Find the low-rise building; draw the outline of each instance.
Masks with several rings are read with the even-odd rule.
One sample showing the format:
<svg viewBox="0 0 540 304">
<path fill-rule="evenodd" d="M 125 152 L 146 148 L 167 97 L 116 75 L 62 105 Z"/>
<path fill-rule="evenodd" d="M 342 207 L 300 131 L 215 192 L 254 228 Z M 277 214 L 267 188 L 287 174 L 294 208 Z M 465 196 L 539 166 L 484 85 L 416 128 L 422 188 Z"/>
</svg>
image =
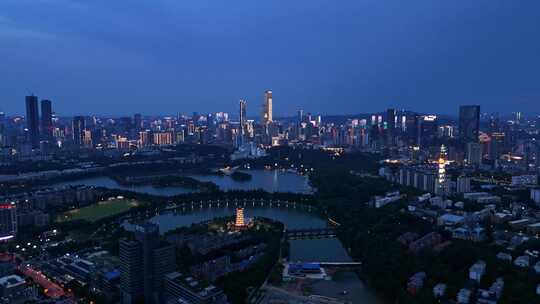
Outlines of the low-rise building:
<svg viewBox="0 0 540 304">
<path fill-rule="evenodd" d="M 512 262 L 512 258 L 513 259 L 511 255 L 507 253 L 501 252 L 500 252 L 495 256 L 500 260 L 506 261 L 508 262 Z"/>
<path fill-rule="evenodd" d="M 8 298 L 13 296 L 22 291 L 26 286 L 26 282 L 24 279 L 17 275 L 9 275 L 11 276 L 7 276 L 0 278 L 0 296 L 4 298 Z"/>
<path fill-rule="evenodd" d="M 435 298 L 439 298 L 444 296 L 447 288 L 446 284 L 440 283 L 436 285 L 435 285 L 433 289 L 433 294 Z"/>
<path fill-rule="evenodd" d="M 173 272 L 165 275 L 165 290 L 169 300 L 168 303 L 183 303 L 178 300 L 182 300 L 186 303 L 201 304 L 227 303 L 227 299 L 222 290 L 212 285 L 200 281 L 190 276 L 182 274 L 178 272 Z"/>
<path fill-rule="evenodd" d="M 414 253 L 417 253 L 424 249 L 427 249 L 439 244 L 441 241 L 441 236 L 439 233 L 435 232 L 430 232 L 432 233 L 429 233 L 423 237 L 413 242 L 409 245 L 409 250 Z"/>
<path fill-rule="evenodd" d="M 475 281 L 478 283 L 480 283 L 482 277 L 485 273 L 486 269 L 486 264 L 483 260 L 479 260 L 469 268 L 469 277 L 470 279 Z"/>
<path fill-rule="evenodd" d="M 468 304 L 470 301 L 471 296 L 472 292 L 471 290 L 465 288 L 461 288 L 457 295 L 456 301 L 457 299 L 457 303 L 462 304 Z"/>
<path fill-rule="evenodd" d="M 515 265 L 519 267 L 525 268 L 530 266 L 530 257 L 526 255 L 522 255 L 524 256 L 520 256 L 515 259 L 514 264 Z"/>
<path fill-rule="evenodd" d="M 437 224 L 440 226 L 455 226 L 460 224 L 464 222 L 464 217 L 459 215 L 456 215 L 449 213 L 445 214 L 444 214 L 437 219 Z"/>
<path fill-rule="evenodd" d="M 419 272 L 415 274 L 409 279 L 407 286 L 407 291 L 411 294 L 415 294 L 419 292 L 422 288 L 424 284 L 424 281 L 426 277 L 426 273 L 424 272 Z"/>
<path fill-rule="evenodd" d="M 530 224 L 531 224 L 531 220 L 526 218 L 522 218 L 524 219 L 521 219 L 510 221 L 508 223 L 512 229 L 516 229 L 515 230 L 524 228 Z"/>
<path fill-rule="evenodd" d="M 481 227 L 468 228 L 464 227 L 459 227 L 452 230 L 452 237 L 458 239 L 467 240 L 475 242 L 480 242 L 485 240 L 486 236 L 485 229 Z"/>
</svg>

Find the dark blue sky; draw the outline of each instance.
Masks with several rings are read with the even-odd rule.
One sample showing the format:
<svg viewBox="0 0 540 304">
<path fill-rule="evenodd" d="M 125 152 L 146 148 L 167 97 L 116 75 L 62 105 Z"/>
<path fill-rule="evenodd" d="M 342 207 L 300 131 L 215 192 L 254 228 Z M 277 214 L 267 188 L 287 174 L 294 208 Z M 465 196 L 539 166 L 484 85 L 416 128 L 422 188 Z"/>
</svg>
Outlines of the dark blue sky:
<svg viewBox="0 0 540 304">
<path fill-rule="evenodd" d="M 415 1 L 359 0 L 180 0 L 0 0 L 0 109 L 10 113 L 24 113 L 24 95 L 33 92 L 40 97 L 53 99 L 54 110 L 61 114 L 93 113 L 98 114 L 131 114 L 137 112 L 156 114 L 219 111 L 236 112 L 239 97 L 248 98 L 248 115 L 259 114 L 264 89 L 273 89 L 275 114 L 291 115 L 299 108 L 316 113 L 355 113 L 381 110 L 387 107 L 457 114 L 457 105 L 465 103 L 481 104 L 485 111 L 531 111 L 540 114 L 540 0 Z"/>
</svg>

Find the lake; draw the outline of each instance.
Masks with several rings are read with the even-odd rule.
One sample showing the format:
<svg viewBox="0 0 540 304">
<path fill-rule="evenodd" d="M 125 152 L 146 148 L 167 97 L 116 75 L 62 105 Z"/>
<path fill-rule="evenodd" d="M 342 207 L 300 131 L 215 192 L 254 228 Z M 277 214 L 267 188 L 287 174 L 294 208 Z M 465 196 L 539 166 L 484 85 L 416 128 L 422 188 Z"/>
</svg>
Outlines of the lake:
<svg viewBox="0 0 540 304">
<path fill-rule="evenodd" d="M 251 170 L 243 171 L 252 175 L 252 179 L 248 181 L 235 181 L 229 176 L 205 175 L 192 175 L 191 177 L 201 181 L 212 182 L 219 186 L 220 189 L 225 191 L 230 190 L 250 190 L 261 189 L 270 192 L 283 192 L 306 193 L 311 193 L 312 189 L 309 185 L 307 177 L 296 173 L 278 170 Z M 51 186 L 67 186 L 82 185 L 124 190 L 160 196 L 172 196 L 195 192 L 198 190 L 181 187 L 155 187 L 151 185 L 141 185 L 125 186 L 106 176 L 79 179 L 55 184 Z"/>
</svg>

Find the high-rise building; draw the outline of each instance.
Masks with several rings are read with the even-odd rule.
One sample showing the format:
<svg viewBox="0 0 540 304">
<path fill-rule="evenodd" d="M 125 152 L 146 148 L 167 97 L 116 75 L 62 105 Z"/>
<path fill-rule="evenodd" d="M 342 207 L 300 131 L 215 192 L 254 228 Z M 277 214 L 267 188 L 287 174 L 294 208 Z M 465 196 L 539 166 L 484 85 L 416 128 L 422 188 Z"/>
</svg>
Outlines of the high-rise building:
<svg viewBox="0 0 540 304">
<path fill-rule="evenodd" d="M 482 160 L 482 148 L 480 144 L 481 143 L 477 143 L 471 142 L 467 144 L 467 152 L 466 156 L 467 158 L 467 162 L 469 165 L 476 166 L 480 165 Z"/>
<path fill-rule="evenodd" d="M 418 145 L 419 143 L 418 144 L 419 119 L 418 115 L 413 113 L 409 113 L 405 115 L 404 132 L 405 130 L 406 137 L 409 143 L 412 144 Z"/>
<path fill-rule="evenodd" d="M 444 194 L 446 190 L 447 184 L 446 171 L 445 166 L 446 168 L 446 163 L 447 153 L 445 145 L 441 145 L 439 158 L 438 161 L 438 171 L 436 189 L 436 194 Z"/>
<path fill-rule="evenodd" d="M 427 116 L 422 116 L 419 122 L 417 135 L 418 137 L 417 143 L 422 147 L 426 147 L 434 145 L 438 134 L 438 121 L 436 115 L 425 115 Z"/>
<path fill-rule="evenodd" d="M 262 115 L 262 123 L 265 125 L 273 121 L 273 105 L 272 92 L 271 90 L 267 90 L 264 94 L 263 108 Z"/>
<path fill-rule="evenodd" d="M 84 132 L 86 129 L 85 118 L 82 116 L 76 116 L 73 118 L 72 131 L 74 144 L 77 146 L 82 146 L 84 143 Z"/>
<path fill-rule="evenodd" d="M 245 135 L 247 120 L 247 103 L 245 100 L 241 99 L 239 102 L 239 126 L 240 144 L 243 144 L 245 140 Z"/>
<path fill-rule="evenodd" d="M 505 142 L 506 138 L 506 134 L 502 132 L 497 132 L 499 133 L 492 133 L 490 137 L 491 139 L 489 147 L 489 157 L 491 160 L 495 160 L 499 159 L 501 155 L 503 155 L 506 151 L 507 150 Z"/>
<path fill-rule="evenodd" d="M 16 236 L 17 232 L 17 218 L 16 205 L 12 203 L 4 203 L 0 205 L 0 241 L 6 241 L 12 239 Z"/>
<path fill-rule="evenodd" d="M 33 95 L 29 96 L 26 96 L 26 124 L 29 134 L 29 138 L 33 149 L 39 148 L 39 120 L 38 101 L 38 97 Z"/>
<path fill-rule="evenodd" d="M 396 110 L 394 109 L 387 109 L 387 113 L 386 117 L 387 121 L 387 129 L 392 131 L 395 129 L 396 125 Z"/>
<path fill-rule="evenodd" d="M 394 109 L 389 109 L 387 110 L 386 119 L 386 123 L 387 141 L 387 145 L 392 146 L 394 145 L 395 132 L 396 124 L 396 110 Z"/>
<path fill-rule="evenodd" d="M 464 106 L 460 106 L 459 117 L 459 136 L 462 143 L 466 144 L 470 142 L 478 142 L 479 131 L 480 115 L 480 105 L 466 105 Z"/>
<path fill-rule="evenodd" d="M 457 177 L 456 186 L 456 192 L 459 193 L 467 193 L 471 192 L 471 179 L 469 176 L 463 175 L 459 175 L 461 176 Z"/>
<path fill-rule="evenodd" d="M 5 114 L 4 112 L 0 112 L 0 147 L 4 147 L 6 145 L 5 122 Z"/>
<path fill-rule="evenodd" d="M 47 140 L 51 140 L 53 135 L 52 111 L 52 102 L 49 100 L 41 100 L 41 133 L 43 137 L 43 139 Z"/>
<path fill-rule="evenodd" d="M 298 109 L 297 116 L 298 123 L 302 123 L 304 119 L 304 113 L 302 109 L 300 109 L 299 111 Z"/>
<path fill-rule="evenodd" d="M 163 303 L 164 280 L 166 274 L 175 271 L 176 267 L 175 260 L 175 249 L 173 245 L 161 243 L 159 232 L 159 226 L 151 223 L 147 223 L 136 227 L 134 235 L 134 239 L 122 239 L 120 242 L 120 250 L 119 252 L 120 260 L 122 303 L 129 304 L 137 303 L 154 304 Z"/>
<path fill-rule="evenodd" d="M 134 115 L 134 120 L 133 118 L 134 124 L 135 131 L 139 131 L 143 128 L 142 115 L 138 113 Z"/>
</svg>

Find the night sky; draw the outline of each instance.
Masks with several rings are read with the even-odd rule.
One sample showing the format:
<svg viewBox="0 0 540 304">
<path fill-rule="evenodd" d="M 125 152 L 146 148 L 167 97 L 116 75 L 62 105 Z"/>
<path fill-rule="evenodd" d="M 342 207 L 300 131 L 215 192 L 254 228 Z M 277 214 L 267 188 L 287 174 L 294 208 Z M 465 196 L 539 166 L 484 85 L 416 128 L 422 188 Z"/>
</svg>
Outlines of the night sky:
<svg viewBox="0 0 540 304">
<path fill-rule="evenodd" d="M 162 114 L 227 111 L 236 113 L 239 97 L 248 99 L 248 115 L 259 115 L 264 89 L 273 89 L 275 115 L 292 115 L 301 107 L 307 112 L 337 114 L 377 111 L 392 107 L 428 112 L 457 114 L 458 104 L 481 104 L 484 111 L 520 111 L 540 113 L 540 0 L 411 1 L 359 0 L 118 0 L 0 0 L 0 109 L 10 114 L 24 113 L 24 96 L 30 93 L 52 100 L 54 109 L 58 114 Z"/>
</svg>

